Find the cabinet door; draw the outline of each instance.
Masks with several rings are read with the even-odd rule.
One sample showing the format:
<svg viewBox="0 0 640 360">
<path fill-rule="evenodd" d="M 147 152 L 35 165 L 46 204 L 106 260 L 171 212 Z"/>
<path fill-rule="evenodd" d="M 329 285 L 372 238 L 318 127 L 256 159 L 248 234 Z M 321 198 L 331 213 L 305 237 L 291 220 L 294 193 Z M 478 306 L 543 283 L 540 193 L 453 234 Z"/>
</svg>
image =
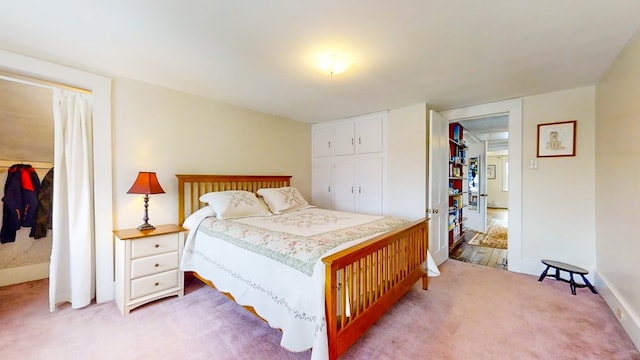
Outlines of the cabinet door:
<svg viewBox="0 0 640 360">
<path fill-rule="evenodd" d="M 357 204 L 356 211 L 359 213 L 378 215 L 382 214 L 383 168 L 383 160 L 381 156 L 364 158 L 359 159 L 357 165 L 357 177 L 358 183 L 356 187 L 356 194 Z"/>
<path fill-rule="evenodd" d="M 332 177 L 333 163 L 332 158 L 329 157 L 325 158 L 316 158 L 313 160 L 312 177 L 312 196 L 311 203 L 316 206 L 327 209 L 332 209 L 333 205 L 332 196 L 333 192 L 332 185 Z"/>
<path fill-rule="evenodd" d="M 348 121 L 348 122 L 337 124 L 334 127 L 333 137 L 334 141 L 334 155 L 351 155 L 355 154 L 355 150 L 354 135 L 355 134 L 353 121 Z"/>
<path fill-rule="evenodd" d="M 327 157 L 331 156 L 331 150 L 332 128 L 329 126 L 314 126 L 312 129 L 312 157 Z"/>
<path fill-rule="evenodd" d="M 356 123 L 356 143 L 358 147 L 358 153 L 361 154 L 383 152 L 383 119 L 382 115 L 375 115 L 377 116 L 360 119 Z"/>
<path fill-rule="evenodd" d="M 334 163 L 334 193 L 333 202 L 335 210 L 353 212 L 355 211 L 355 166 L 353 157 L 347 157 L 343 158 L 335 158 Z"/>
</svg>

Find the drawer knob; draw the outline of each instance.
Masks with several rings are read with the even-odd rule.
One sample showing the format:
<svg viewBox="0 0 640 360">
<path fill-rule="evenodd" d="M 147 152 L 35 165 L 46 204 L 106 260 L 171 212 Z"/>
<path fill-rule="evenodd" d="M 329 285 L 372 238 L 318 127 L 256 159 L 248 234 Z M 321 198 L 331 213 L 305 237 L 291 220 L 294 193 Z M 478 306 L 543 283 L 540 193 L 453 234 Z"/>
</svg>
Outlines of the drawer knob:
<svg viewBox="0 0 640 360">
<path fill-rule="evenodd" d="M 159 244 L 155 244 L 155 248 L 159 248 Z"/>
<path fill-rule="evenodd" d="M 159 282 L 157 282 L 153 285 L 156 286 L 160 285 L 159 284 Z"/>
<path fill-rule="evenodd" d="M 156 268 L 159 267 L 159 264 L 156 263 L 155 266 Z"/>
</svg>

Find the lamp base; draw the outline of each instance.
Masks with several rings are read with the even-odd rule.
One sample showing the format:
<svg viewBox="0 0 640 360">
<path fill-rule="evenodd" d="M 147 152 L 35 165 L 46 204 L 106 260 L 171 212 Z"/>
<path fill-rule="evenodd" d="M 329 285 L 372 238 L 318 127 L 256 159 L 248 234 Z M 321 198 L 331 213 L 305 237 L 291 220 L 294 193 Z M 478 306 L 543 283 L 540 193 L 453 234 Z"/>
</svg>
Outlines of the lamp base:
<svg viewBox="0 0 640 360">
<path fill-rule="evenodd" d="M 155 228 L 155 227 L 147 222 L 146 222 L 143 224 L 136 228 L 141 231 L 150 230 L 154 230 Z"/>
</svg>

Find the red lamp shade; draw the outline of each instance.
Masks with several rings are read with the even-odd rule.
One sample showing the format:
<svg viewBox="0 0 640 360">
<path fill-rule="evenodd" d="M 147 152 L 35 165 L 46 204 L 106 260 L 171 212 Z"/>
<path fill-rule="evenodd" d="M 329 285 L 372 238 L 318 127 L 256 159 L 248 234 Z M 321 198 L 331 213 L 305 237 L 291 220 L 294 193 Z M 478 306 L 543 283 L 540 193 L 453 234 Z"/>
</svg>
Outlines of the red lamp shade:
<svg viewBox="0 0 640 360">
<path fill-rule="evenodd" d="M 139 172 L 137 177 L 134 183 L 128 191 L 127 193 L 132 194 L 156 194 L 165 193 L 159 183 L 155 172 Z"/>
<path fill-rule="evenodd" d="M 165 193 L 159 183 L 155 172 L 139 172 L 135 181 L 127 193 L 132 194 L 144 194 L 144 215 L 143 219 L 144 223 L 138 227 L 138 230 L 152 230 L 156 228 L 147 222 L 149 219 L 148 214 L 148 208 L 149 194 L 158 194 Z"/>
</svg>

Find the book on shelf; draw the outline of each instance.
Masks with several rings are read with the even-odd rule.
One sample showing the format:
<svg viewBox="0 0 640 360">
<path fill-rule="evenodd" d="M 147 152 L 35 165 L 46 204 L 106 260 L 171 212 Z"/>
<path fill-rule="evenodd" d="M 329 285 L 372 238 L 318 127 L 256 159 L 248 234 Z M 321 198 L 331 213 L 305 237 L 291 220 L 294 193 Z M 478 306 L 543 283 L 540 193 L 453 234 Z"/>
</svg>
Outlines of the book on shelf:
<svg viewBox="0 0 640 360">
<path fill-rule="evenodd" d="M 457 124 L 453 126 L 453 140 L 456 140 L 454 141 L 459 142 L 460 138 L 460 125 Z"/>
</svg>

